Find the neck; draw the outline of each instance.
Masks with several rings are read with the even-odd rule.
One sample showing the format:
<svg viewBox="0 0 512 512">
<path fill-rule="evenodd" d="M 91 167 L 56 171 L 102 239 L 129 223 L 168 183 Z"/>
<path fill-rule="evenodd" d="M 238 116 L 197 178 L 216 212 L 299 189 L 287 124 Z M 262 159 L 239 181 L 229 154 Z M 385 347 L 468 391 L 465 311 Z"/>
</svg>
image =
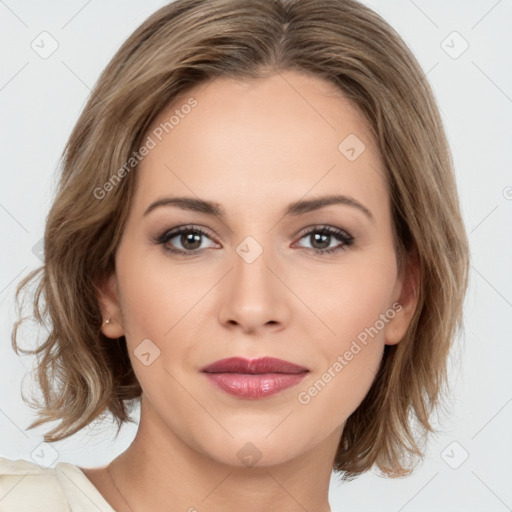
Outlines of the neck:
<svg viewBox="0 0 512 512">
<path fill-rule="evenodd" d="M 329 512 L 328 493 L 333 460 L 341 433 L 341 427 L 323 442 L 309 451 L 283 463 L 267 466 L 233 466 L 214 459 L 194 448 L 165 425 L 143 395 L 141 403 L 141 418 L 137 434 L 131 446 L 110 464 L 110 471 L 113 482 L 124 501 L 124 508 L 119 512 L 143 512 L 152 510 L 185 511 L 237 511 L 255 512 L 263 510 L 279 510 L 283 512 L 310 510 Z"/>
</svg>

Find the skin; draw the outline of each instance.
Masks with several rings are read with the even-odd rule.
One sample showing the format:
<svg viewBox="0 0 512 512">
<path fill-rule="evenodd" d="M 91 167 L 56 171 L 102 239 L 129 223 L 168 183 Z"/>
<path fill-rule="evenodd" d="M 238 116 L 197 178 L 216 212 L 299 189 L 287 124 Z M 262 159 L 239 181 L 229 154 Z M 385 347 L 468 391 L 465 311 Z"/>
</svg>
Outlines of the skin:
<svg viewBox="0 0 512 512">
<path fill-rule="evenodd" d="M 100 286 L 98 297 L 105 317 L 113 320 L 102 328 L 108 338 L 126 337 L 132 364 L 142 387 L 140 426 L 132 445 L 109 465 L 111 476 L 102 468 L 82 470 L 116 510 L 227 511 L 329 511 L 328 492 L 333 460 L 347 417 L 359 406 L 373 382 L 386 344 L 398 343 L 406 330 L 417 302 L 412 286 L 413 269 L 409 266 L 398 269 L 393 243 L 391 211 L 383 164 L 364 117 L 338 89 L 322 79 L 291 70 L 250 82 L 223 78 L 194 88 L 159 115 L 152 127 L 158 126 L 192 95 L 199 103 L 144 159 L 137 170 L 137 188 L 116 258 L 116 272 Z M 232 355 L 253 358 L 266 355 L 282 358 L 310 369 L 302 383 L 262 400 L 245 400 L 216 389 L 199 371 L 204 365 Z M 364 330 L 374 324 L 397 301 L 403 307 L 307 405 L 298 402 L 298 393 L 311 387 Z M 299 215 L 283 217 L 284 208 L 294 201 L 339 193 L 355 199 L 371 212 L 371 220 L 361 209 L 345 204 L 335 204 Z M 143 215 L 152 202 L 165 196 L 188 196 L 217 202 L 226 212 L 222 220 L 208 214 L 165 205 Z M 177 250 L 198 247 L 193 258 L 171 253 L 151 240 L 164 232 L 189 223 L 210 232 L 194 246 L 178 235 L 166 243 Z M 334 237 L 316 243 L 310 230 L 328 225 L 344 230 L 354 237 L 354 243 L 333 254 L 315 254 L 315 249 L 338 247 L 344 244 Z M 351 162 L 337 148 L 350 133 L 365 143 L 365 150 Z M 250 264 L 235 251 L 248 235 L 254 238 L 264 251 Z M 147 338 L 160 350 L 160 355 L 146 367 L 133 352 Z M 261 457 L 249 468 L 236 454 L 250 441 Z"/>
</svg>

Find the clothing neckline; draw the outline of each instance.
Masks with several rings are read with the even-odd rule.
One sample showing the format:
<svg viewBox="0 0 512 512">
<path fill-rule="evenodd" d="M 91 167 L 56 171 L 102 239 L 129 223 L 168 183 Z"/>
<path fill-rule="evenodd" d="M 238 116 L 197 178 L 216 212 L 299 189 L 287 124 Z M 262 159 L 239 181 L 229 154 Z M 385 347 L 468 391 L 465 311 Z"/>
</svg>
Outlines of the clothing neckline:
<svg viewBox="0 0 512 512">
<path fill-rule="evenodd" d="M 71 510 L 78 512 L 84 512 L 91 509 L 91 503 L 95 505 L 101 512 L 116 512 L 113 508 L 80 468 L 70 463 L 64 462 L 59 462 L 55 467 L 56 474 L 62 489 L 70 505 Z"/>
</svg>

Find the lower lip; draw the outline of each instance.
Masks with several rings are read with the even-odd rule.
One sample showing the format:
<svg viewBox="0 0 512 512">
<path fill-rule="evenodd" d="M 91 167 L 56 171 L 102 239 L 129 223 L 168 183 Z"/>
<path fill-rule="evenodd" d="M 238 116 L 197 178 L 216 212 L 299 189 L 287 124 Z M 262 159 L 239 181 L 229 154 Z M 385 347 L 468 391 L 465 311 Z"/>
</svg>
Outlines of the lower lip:
<svg viewBox="0 0 512 512">
<path fill-rule="evenodd" d="M 296 374 L 273 373 L 263 374 L 218 373 L 205 373 L 205 374 L 212 383 L 221 389 L 233 395 L 247 399 L 258 399 L 270 396 L 299 383 L 305 376 L 307 372 Z"/>
</svg>

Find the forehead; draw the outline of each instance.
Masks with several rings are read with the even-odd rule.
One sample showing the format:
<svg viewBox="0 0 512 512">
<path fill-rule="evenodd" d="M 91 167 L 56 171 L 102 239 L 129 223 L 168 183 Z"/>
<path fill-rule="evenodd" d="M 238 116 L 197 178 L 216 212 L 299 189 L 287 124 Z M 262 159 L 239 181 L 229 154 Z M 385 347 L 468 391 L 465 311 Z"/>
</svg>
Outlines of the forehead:
<svg viewBox="0 0 512 512">
<path fill-rule="evenodd" d="M 373 201 L 386 192 L 385 174 L 375 140 L 363 114 L 335 85 L 320 78 L 293 71 L 289 71 L 254 80 L 238 80 L 230 78 L 218 78 L 208 83 L 201 84 L 181 95 L 159 114 L 146 134 L 156 143 L 139 165 L 136 197 L 142 205 L 165 193 L 195 195 L 220 202 L 233 203 L 237 197 L 240 204 L 260 204 L 264 195 L 265 201 L 290 202 L 306 194 L 339 193 L 358 195 L 360 200 Z"/>
</svg>

